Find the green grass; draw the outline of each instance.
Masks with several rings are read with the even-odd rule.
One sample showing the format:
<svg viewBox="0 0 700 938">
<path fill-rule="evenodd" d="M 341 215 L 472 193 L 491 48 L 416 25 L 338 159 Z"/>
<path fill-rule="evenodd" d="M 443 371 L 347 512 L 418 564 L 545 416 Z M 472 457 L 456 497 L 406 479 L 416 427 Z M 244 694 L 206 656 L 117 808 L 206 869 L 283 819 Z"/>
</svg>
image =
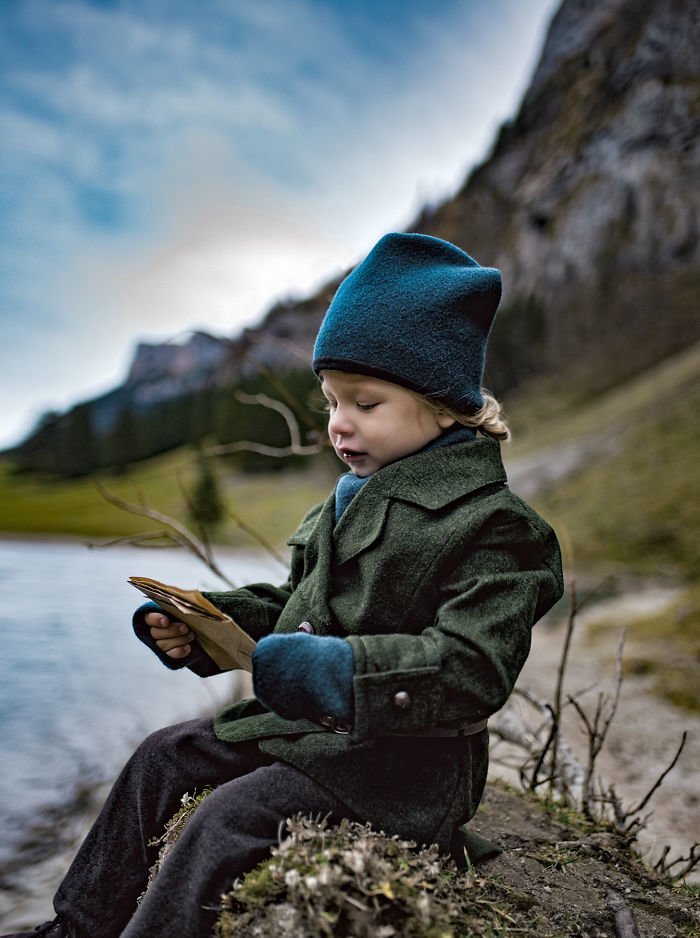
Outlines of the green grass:
<svg viewBox="0 0 700 938">
<path fill-rule="evenodd" d="M 700 344 L 592 402 L 562 411 L 553 394 L 549 399 L 538 386 L 527 404 L 522 398 L 511 414 L 516 440 L 510 455 L 512 459 L 537 447 L 563 442 L 593 433 L 604 434 L 613 439 L 615 455 L 601 455 L 546 493 L 533 500 L 536 508 L 555 526 L 563 542 L 572 546 L 574 568 L 598 573 L 631 572 L 644 575 L 666 575 L 696 581 L 700 573 L 700 487 L 697 467 L 700 463 L 700 435 L 697 416 L 700 409 Z"/>
<path fill-rule="evenodd" d="M 700 463 L 700 436 L 697 419 L 700 402 L 699 386 L 641 415 L 634 424 L 621 431 L 621 451 L 615 456 L 598 459 L 567 479 L 554 490 L 535 500 L 535 505 L 565 536 L 572 546 L 576 569 L 591 568 L 604 573 L 627 571 L 651 576 L 668 575 L 696 581 L 700 573 L 700 496 L 697 467 Z"/>
<path fill-rule="evenodd" d="M 14 474 L 9 459 L 0 460 L 0 527 L 5 534 L 55 535 L 103 538 L 125 536 L 161 527 L 156 522 L 130 514 L 108 503 L 101 495 L 97 487 L 98 482 L 115 495 L 130 502 L 137 502 L 141 492 L 153 508 L 187 523 L 187 509 L 177 478 L 186 486 L 191 483 L 195 469 L 194 455 L 189 449 L 182 449 L 133 466 L 126 475 L 99 474 L 92 478 L 63 481 L 52 481 Z M 241 519 L 275 544 L 283 543 L 309 507 L 325 497 L 330 489 L 332 476 L 319 466 L 305 471 L 248 476 L 229 473 L 219 466 L 218 474 L 224 501 Z M 252 539 L 228 519 L 218 526 L 215 533 L 216 540 L 235 545 L 250 545 Z"/>
<path fill-rule="evenodd" d="M 507 400 L 507 409 L 514 436 L 511 455 L 518 456 L 533 450 L 593 433 L 618 433 L 651 413 L 660 414 L 666 403 L 680 396 L 692 395 L 700 383 L 700 342 L 688 349 L 663 361 L 653 368 L 597 396 L 579 389 L 575 380 L 570 381 L 567 375 L 534 380 Z"/>
</svg>

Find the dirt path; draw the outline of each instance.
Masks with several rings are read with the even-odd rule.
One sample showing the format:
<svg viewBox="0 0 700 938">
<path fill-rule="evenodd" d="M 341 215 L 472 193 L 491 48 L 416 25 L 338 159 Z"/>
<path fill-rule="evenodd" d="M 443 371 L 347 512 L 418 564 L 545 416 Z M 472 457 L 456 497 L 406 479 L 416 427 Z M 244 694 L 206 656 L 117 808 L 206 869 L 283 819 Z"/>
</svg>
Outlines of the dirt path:
<svg viewBox="0 0 700 938">
<path fill-rule="evenodd" d="M 645 831 L 640 835 L 640 845 L 650 858 L 656 859 L 666 844 L 671 846 L 671 856 L 687 854 L 689 845 L 700 840 L 700 716 L 679 710 L 657 697 L 651 687 L 652 677 L 632 675 L 625 677 L 617 714 L 612 724 L 607 744 L 598 760 L 599 775 L 609 784 L 614 784 L 625 805 L 639 802 L 672 759 L 684 730 L 688 731 L 687 743 L 677 764 L 648 804 L 652 814 Z M 676 598 L 676 592 L 666 587 L 650 586 L 589 607 L 578 618 L 570 654 L 566 692 L 574 694 L 591 685 L 596 685 L 580 701 L 587 713 L 594 710 L 599 691 L 612 696 L 615 685 L 615 661 L 620 627 L 639 616 L 659 611 Z M 534 630 L 532 651 L 519 682 L 547 701 L 552 699 L 566 626 L 561 619 L 544 619 Z M 564 735 L 582 760 L 586 760 L 586 738 L 573 711 L 570 707 L 564 719 Z M 614 621 L 617 627 L 596 633 L 595 642 L 591 641 L 590 626 L 597 621 Z M 491 773 L 515 782 L 515 773 L 494 764 Z M 516 703 L 520 714 L 532 716 L 525 703 Z M 494 755 L 504 754 L 504 747 L 496 745 Z M 700 883 L 700 870 L 689 879 Z"/>
</svg>

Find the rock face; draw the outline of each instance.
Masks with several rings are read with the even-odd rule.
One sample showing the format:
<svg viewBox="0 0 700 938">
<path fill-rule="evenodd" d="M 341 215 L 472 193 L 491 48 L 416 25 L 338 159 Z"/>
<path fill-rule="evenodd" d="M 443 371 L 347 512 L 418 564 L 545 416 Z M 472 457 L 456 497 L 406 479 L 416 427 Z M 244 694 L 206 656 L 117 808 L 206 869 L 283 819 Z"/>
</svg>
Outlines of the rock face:
<svg viewBox="0 0 700 938">
<path fill-rule="evenodd" d="M 147 411 L 155 405 L 185 397 L 209 387 L 229 364 L 236 348 L 235 343 L 228 339 L 215 337 L 203 332 L 193 332 L 185 341 L 156 344 L 140 343 L 137 347 L 127 378 L 123 385 L 93 400 L 89 404 L 93 429 L 101 437 L 112 430 L 125 410 L 136 414 Z"/>
<path fill-rule="evenodd" d="M 692 299 L 700 285 L 698 225 L 700 162 L 700 18 L 695 0 L 565 0 L 552 23 L 538 67 L 515 120 L 503 127 L 489 158 L 471 176 L 456 197 L 416 222 L 415 229 L 450 239 L 504 272 L 505 294 L 492 345 L 490 372 L 499 390 L 538 372 L 565 369 L 578 375 L 585 385 L 611 384 L 645 367 L 700 336 L 700 324 Z"/>
<path fill-rule="evenodd" d="M 149 383 L 162 379 L 180 380 L 184 376 L 198 374 L 207 375 L 224 361 L 228 356 L 228 342 L 202 332 L 194 332 L 186 342 L 182 343 L 155 344 L 139 343 L 128 374 L 127 382 L 135 385 Z"/>
</svg>

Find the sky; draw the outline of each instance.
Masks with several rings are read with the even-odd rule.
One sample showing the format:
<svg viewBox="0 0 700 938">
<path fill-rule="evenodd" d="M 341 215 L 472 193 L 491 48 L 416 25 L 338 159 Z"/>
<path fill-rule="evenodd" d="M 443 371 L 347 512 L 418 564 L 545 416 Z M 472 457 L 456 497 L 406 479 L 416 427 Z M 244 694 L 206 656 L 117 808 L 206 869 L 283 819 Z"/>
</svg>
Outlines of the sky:
<svg viewBox="0 0 700 938">
<path fill-rule="evenodd" d="M 556 0 L 52 0 L 0 0 L 0 448 L 17 443 L 43 413 L 92 397 L 124 381 L 137 342 L 177 340 L 194 328 L 229 336 L 258 321 L 276 299 L 305 296 L 359 260 L 384 232 L 408 226 L 423 205 L 448 197 L 487 153 L 499 125 L 514 114 L 538 58 Z"/>
</svg>

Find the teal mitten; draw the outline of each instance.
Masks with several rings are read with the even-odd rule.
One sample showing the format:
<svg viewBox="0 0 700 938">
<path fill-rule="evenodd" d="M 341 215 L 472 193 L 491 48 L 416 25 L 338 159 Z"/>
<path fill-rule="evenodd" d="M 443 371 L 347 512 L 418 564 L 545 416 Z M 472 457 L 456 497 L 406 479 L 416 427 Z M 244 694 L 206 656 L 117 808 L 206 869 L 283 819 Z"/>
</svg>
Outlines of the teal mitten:
<svg viewBox="0 0 700 938">
<path fill-rule="evenodd" d="M 256 696 L 269 709 L 287 719 L 307 718 L 315 722 L 328 715 L 347 723 L 352 723 L 354 710 L 353 699 L 354 658 L 351 646 L 343 639 L 330 636 L 317 636 L 301 633 L 267 635 L 259 641 L 253 654 L 253 683 Z"/>
</svg>

